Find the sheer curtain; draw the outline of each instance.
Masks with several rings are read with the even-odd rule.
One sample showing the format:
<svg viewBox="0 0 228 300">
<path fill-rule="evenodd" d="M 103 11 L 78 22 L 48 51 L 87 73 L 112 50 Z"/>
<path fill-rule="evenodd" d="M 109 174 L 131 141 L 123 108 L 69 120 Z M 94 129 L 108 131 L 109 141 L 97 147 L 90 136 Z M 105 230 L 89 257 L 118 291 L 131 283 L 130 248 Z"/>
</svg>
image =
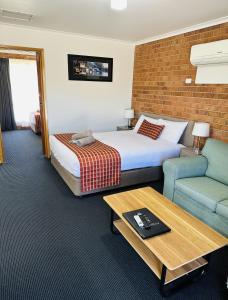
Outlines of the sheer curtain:
<svg viewBox="0 0 228 300">
<path fill-rule="evenodd" d="M 38 87 L 37 70 L 36 61 L 32 60 L 11 59 L 9 60 L 10 68 L 10 75 L 12 94 L 14 110 L 16 125 L 24 127 L 29 126 L 29 121 L 31 112 L 36 112 L 39 108 L 39 96 Z"/>
<path fill-rule="evenodd" d="M 16 125 L 14 117 L 14 112 L 12 99 L 11 86 L 9 70 L 9 59 L 1 58 L 0 59 L 0 124 L 3 131 L 10 130 L 14 130 L 16 129 Z"/>
</svg>

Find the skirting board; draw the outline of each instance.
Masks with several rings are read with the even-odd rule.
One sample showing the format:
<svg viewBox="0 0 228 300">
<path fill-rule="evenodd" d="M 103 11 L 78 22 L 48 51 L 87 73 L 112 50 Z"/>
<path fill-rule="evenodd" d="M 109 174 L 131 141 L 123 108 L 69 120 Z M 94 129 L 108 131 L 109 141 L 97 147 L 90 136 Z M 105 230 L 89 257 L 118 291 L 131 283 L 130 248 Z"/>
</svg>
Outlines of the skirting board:
<svg viewBox="0 0 228 300">
<path fill-rule="evenodd" d="M 145 183 L 158 180 L 163 177 L 162 167 L 158 166 L 159 167 L 150 167 L 125 171 L 121 172 L 121 181 L 120 185 L 99 189 L 94 190 L 87 192 L 81 192 L 81 187 L 80 178 L 74 176 L 65 169 L 58 161 L 52 153 L 51 158 L 51 162 L 54 167 L 65 182 L 71 190 L 75 196 L 82 196 L 90 194 L 114 189 L 139 184 Z"/>
</svg>

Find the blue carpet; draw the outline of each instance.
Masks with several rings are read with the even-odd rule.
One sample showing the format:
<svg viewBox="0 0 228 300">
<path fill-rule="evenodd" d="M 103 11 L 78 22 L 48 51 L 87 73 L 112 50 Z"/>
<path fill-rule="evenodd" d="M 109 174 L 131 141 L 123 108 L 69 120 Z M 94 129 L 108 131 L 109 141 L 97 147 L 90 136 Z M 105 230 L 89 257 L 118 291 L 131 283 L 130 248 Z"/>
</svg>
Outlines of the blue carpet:
<svg viewBox="0 0 228 300">
<path fill-rule="evenodd" d="M 0 169 L 0 300 L 40 300 L 107 299 L 125 300 L 156 299 L 162 299 L 158 291 L 159 283 L 157 279 L 146 265 L 122 237 L 112 235 L 109 230 L 109 209 L 102 200 L 102 194 L 85 197 L 81 199 L 76 199 L 48 161 L 42 157 L 40 138 L 29 131 L 4 132 L 6 163 Z M 227 272 L 228 261 L 227 248 L 213 255 L 210 271 L 203 279 L 182 289 L 168 299 L 225 299 L 225 276 Z M 161 190 L 161 183 L 151 183 L 156 189 Z"/>
</svg>

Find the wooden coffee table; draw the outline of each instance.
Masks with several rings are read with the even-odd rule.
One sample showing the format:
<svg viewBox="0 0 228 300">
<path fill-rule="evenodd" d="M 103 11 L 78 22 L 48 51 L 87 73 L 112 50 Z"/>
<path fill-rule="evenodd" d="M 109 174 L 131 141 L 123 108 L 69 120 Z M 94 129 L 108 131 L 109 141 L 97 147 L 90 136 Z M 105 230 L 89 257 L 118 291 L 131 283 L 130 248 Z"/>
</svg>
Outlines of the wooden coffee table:
<svg viewBox="0 0 228 300">
<path fill-rule="evenodd" d="M 184 281 L 195 278 L 196 276 L 204 274 L 208 267 L 209 257 L 211 253 L 227 245 L 228 239 L 223 236 L 160 194 L 150 187 L 146 187 L 103 197 L 105 201 L 111 208 L 111 229 L 114 234 L 116 229 L 120 232 L 160 280 L 160 289 L 162 294 L 165 295 Z M 142 208 L 147 208 L 169 227 L 171 228 L 171 232 L 160 235 L 149 239 L 143 240 L 123 217 L 122 213 Z M 118 215 L 119 219 L 114 220 L 114 214 Z"/>
</svg>

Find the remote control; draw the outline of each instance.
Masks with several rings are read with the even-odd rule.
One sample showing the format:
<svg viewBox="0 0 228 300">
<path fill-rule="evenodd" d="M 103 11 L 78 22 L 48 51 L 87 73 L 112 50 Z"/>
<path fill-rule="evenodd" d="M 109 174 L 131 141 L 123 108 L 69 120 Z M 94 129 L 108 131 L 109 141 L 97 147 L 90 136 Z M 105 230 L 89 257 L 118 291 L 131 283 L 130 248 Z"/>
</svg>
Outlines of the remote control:
<svg viewBox="0 0 228 300">
<path fill-rule="evenodd" d="M 140 217 L 144 225 L 145 230 L 146 229 L 150 229 L 151 227 L 151 221 L 146 215 L 142 214 Z"/>
<path fill-rule="evenodd" d="M 139 215 L 134 215 L 134 218 L 139 227 L 143 228 L 144 226 L 144 225 Z"/>
</svg>

